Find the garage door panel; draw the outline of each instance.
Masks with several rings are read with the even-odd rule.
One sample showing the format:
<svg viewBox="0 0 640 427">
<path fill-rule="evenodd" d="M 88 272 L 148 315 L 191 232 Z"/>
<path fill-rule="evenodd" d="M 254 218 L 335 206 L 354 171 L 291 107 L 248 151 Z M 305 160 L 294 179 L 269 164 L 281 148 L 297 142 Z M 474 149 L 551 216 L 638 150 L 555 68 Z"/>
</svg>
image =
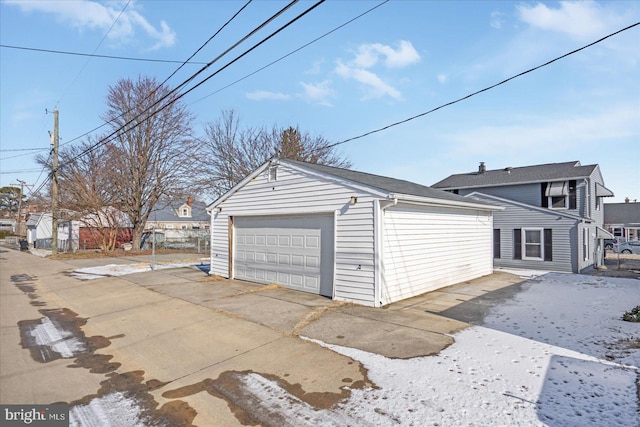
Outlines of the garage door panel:
<svg viewBox="0 0 640 427">
<path fill-rule="evenodd" d="M 268 217 L 234 218 L 235 233 L 234 240 L 234 269 L 236 278 L 267 283 L 275 283 L 295 289 L 332 296 L 333 276 L 333 252 L 334 248 L 333 217 L 329 215 L 318 216 Z"/>
</svg>

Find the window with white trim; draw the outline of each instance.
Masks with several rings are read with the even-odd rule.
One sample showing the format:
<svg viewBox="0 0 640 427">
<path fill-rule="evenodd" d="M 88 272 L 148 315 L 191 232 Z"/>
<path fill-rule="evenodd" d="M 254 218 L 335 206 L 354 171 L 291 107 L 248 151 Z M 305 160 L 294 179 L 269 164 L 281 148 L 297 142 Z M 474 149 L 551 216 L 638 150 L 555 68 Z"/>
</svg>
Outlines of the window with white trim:
<svg viewBox="0 0 640 427">
<path fill-rule="evenodd" d="M 527 260 L 543 260 L 543 252 L 544 248 L 543 235 L 543 228 L 522 228 L 522 259 Z"/>
<path fill-rule="evenodd" d="M 582 241 L 583 255 L 583 260 L 586 261 L 589 259 L 589 231 L 587 228 L 583 228 L 582 238 L 583 242 Z"/>
</svg>

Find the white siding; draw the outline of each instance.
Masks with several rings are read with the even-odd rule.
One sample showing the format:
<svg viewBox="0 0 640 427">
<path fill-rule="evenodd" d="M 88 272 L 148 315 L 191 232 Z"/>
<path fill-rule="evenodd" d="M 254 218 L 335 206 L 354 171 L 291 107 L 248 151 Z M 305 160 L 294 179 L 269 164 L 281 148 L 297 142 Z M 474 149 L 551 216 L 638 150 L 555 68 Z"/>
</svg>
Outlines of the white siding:
<svg viewBox="0 0 640 427">
<path fill-rule="evenodd" d="M 361 304 L 374 306 L 374 278 L 373 195 L 361 188 L 333 178 L 294 168 L 288 165 L 280 164 L 278 168 L 277 181 L 269 181 L 268 169 L 250 181 L 219 205 L 221 212 L 213 212 L 211 226 L 212 237 L 211 260 L 211 273 L 229 277 L 229 216 L 233 217 L 336 213 L 334 286 L 335 299 L 355 302 Z M 358 202 L 353 205 L 349 204 L 350 196 L 358 196 Z"/>
<path fill-rule="evenodd" d="M 386 304 L 474 278 L 492 273 L 492 215 L 486 212 L 448 208 L 414 207 L 400 204 L 384 211 L 383 217 L 382 272 L 382 303 Z"/>
</svg>

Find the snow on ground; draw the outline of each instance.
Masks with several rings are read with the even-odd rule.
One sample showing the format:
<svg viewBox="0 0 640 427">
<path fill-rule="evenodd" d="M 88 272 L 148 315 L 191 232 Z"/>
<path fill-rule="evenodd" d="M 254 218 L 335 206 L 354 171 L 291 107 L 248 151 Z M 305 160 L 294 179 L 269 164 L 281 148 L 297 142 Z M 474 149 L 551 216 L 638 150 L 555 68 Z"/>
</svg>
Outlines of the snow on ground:
<svg viewBox="0 0 640 427">
<path fill-rule="evenodd" d="M 122 264 L 111 264 L 102 266 L 82 268 L 74 270 L 70 275 L 81 280 L 89 280 L 107 277 L 110 276 L 119 276 L 136 273 L 147 272 L 154 270 L 176 268 L 199 265 L 200 263 L 189 262 L 187 263 L 174 263 L 160 264 L 156 263 L 153 268 L 149 262 L 143 262 L 145 263 Z"/>
<path fill-rule="evenodd" d="M 635 341 L 636 347 L 640 346 L 640 323 L 624 322 L 621 318 L 624 312 L 628 311 L 640 304 L 640 282 L 636 279 L 624 279 L 571 274 L 549 273 L 527 281 L 523 286 L 523 290 L 512 299 L 492 308 L 490 314 L 484 318 L 484 326 L 542 342 L 569 349 L 600 358 L 640 367 L 640 348 L 629 348 Z"/>
<path fill-rule="evenodd" d="M 639 426 L 639 407 L 637 385 L 640 349 L 611 344 L 640 338 L 640 324 L 620 321 L 621 315 L 640 303 L 640 283 L 634 279 L 619 279 L 567 274 L 529 274 L 532 278 L 514 298 L 492 309 L 483 326 L 473 326 L 454 335 L 455 343 L 437 355 L 406 360 L 392 359 L 350 348 L 316 342 L 360 362 L 368 369 L 370 378 L 379 389 L 353 390 L 350 399 L 333 410 L 325 425 L 335 425 L 336 412 L 350 420 L 346 424 L 421 426 L 516 426 Z M 254 391 L 269 397 L 265 386 Z M 297 406 L 288 414 L 295 416 Z M 614 361 L 602 360 L 605 355 Z"/>
<path fill-rule="evenodd" d="M 54 351 L 60 354 L 64 358 L 70 358 L 87 350 L 84 344 L 69 331 L 63 329 L 58 327 L 52 322 L 50 318 L 45 316 L 33 329 L 31 333 L 35 340 L 36 344 L 49 347 Z"/>
<path fill-rule="evenodd" d="M 114 427 L 144 427 L 145 423 L 142 419 L 142 411 L 136 401 L 119 392 L 107 394 L 101 397 L 94 398 L 88 404 L 72 406 L 69 413 L 69 425 L 72 427 L 101 427 L 105 426 Z"/>
</svg>

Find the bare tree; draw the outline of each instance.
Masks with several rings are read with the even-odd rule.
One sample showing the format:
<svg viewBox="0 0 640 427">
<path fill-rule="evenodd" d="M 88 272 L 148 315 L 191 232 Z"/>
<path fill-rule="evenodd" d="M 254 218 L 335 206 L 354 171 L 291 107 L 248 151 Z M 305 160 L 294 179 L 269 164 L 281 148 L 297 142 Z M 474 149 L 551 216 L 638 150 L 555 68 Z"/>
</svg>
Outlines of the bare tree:
<svg viewBox="0 0 640 427">
<path fill-rule="evenodd" d="M 275 126 L 271 128 L 242 128 L 239 119 L 233 110 L 223 110 L 220 119 L 205 124 L 206 139 L 202 141 L 204 150 L 198 170 L 200 177 L 199 183 L 201 192 L 206 192 L 215 197 L 221 195 L 230 189 L 267 160 L 276 157 L 347 168 L 351 166 L 350 162 L 337 153 L 329 141 L 320 136 L 313 136 L 296 128 L 282 128 Z"/>
<path fill-rule="evenodd" d="M 109 148 L 99 143 L 101 138 L 90 137 L 79 145 L 66 147 L 60 151 L 60 166 L 58 170 L 58 177 L 60 190 L 58 204 L 64 209 L 60 217 L 65 220 L 78 221 L 88 232 L 84 237 L 91 239 L 90 246 L 96 246 L 105 251 L 115 250 L 118 235 L 123 226 L 128 223 L 121 210 L 114 184 L 113 161 L 110 156 Z M 36 160 L 44 166 L 51 168 L 50 159 L 40 156 Z"/>
<path fill-rule="evenodd" d="M 154 78 L 139 77 L 137 81 L 122 79 L 108 89 L 107 100 L 108 109 L 103 118 L 117 133 L 107 145 L 114 173 L 112 178 L 119 204 L 128 215 L 133 225 L 133 249 L 139 248 L 146 221 L 157 202 L 163 197 L 172 198 L 173 194 L 183 193 L 189 178 L 195 153 L 195 145 L 191 135 L 191 125 L 193 118 L 182 102 L 176 100 L 176 94 L 171 94 L 168 87 L 159 85 Z"/>
</svg>

